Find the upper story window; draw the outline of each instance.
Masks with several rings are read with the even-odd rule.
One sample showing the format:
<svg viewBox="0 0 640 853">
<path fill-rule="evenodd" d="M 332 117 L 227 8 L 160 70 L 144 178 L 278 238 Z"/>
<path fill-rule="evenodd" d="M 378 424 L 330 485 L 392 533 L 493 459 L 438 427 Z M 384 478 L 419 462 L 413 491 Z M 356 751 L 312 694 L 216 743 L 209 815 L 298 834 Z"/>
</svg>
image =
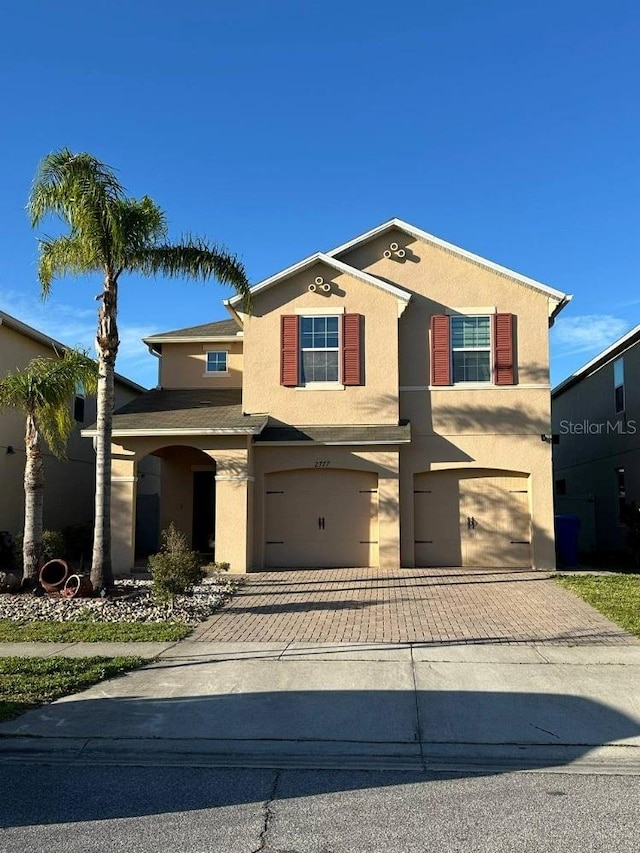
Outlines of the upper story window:
<svg viewBox="0 0 640 853">
<path fill-rule="evenodd" d="M 302 384 L 317 382 L 338 382 L 340 370 L 339 365 L 339 316 L 301 316 L 300 321 L 300 380 Z"/>
<path fill-rule="evenodd" d="M 217 351 L 208 351 L 206 354 L 206 374 L 220 374 L 228 372 L 228 351 L 215 350 Z"/>
<path fill-rule="evenodd" d="M 436 386 L 450 386 L 458 384 L 516 385 L 516 363 L 513 315 L 509 313 L 475 314 L 458 313 L 454 315 L 443 314 L 431 316 L 431 385 Z"/>
<path fill-rule="evenodd" d="M 81 383 L 77 383 L 73 400 L 73 416 L 75 421 L 79 423 L 84 423 L 85 417 L 85 399 L 83 387 Z"/>
<path fill-rule="evenodd" d="M 361 346 L 361 328 L 365 320 L 361 315 L 348 313 L 312 313 L 306 314 L 281 316 L 281 341 L 280 384 L 287 387 L 300 387 L 319 390 L 340 388 L 363 384 L 363 372 Z"/>
<path fill-rule="evenodd" d="M 624 358 L 622 357 L 613 362 L 614 381 L 615 413 L 622 413 L 625 409 L 625 399 L 624 376 Z"/>
<path fill-rule="evenodd" d="M 453 383 L 464 382 L 491 382 L 491 332 L 489 316 L 453 316 L 451 320 L 451 350 Z"/>
</svg>

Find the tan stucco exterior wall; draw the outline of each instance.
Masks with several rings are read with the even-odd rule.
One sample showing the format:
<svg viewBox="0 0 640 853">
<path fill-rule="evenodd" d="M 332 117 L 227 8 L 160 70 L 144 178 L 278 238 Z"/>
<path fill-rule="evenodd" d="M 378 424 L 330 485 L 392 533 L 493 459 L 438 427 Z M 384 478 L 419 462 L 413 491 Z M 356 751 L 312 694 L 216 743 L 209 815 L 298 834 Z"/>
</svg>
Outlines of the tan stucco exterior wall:
<svg viewBox="0 0 640 853">
<path fill-rule="evenodd" d="M 244 318 L 244 374 L 243 401 L 244 411 L 249 414 L 268 412 L 274 420 L 292 424 L 385 424 L 398 423 L 398 309 L 396 296 L 319 263 L 310 269 L 255 297 L 252 316 Z M 336 309 L 364 315 L 364 356 L 365 384 L 341 390 L 315 390 L 283 387 L 280 383 L 280 324 L 282 315 L 303 313 L 306 309 L 324 309 L 329 313 Z M 310 293 L 307 288 L 320 275 L 333 286 L 330 294 Z"/>
<path fill-rule="evenodd" d="M 243 358 L 243 346 L 242 341 L 225 343 L 163 343 L 160 367 L 160 386 L 167 389 L 190 388 L 242 388 Z M 206 373 L 206 354 L 211 351 L 226 351 L 228 355 L 228 373 Z"/>
<path fill-rule="evenodd" d="M 91 521 L 93 514 L 95 483 L 95 456 L 91 439 L 81 437 L 80 430 L 95 421 L 95 399 L 87 398 L 85 402 L 85 415 L 83 424 L 78 424 L 69 439 L 67 447 L 67 459 L 63 461 L 55 459 L 48 449 L 44 447 L 45 465 L 44 529 L 60 530 L 66 525 Z M 24 419 L 19 415 L 5 413 L 0 415 L 0 529 L 16 535 L 22 532 L 24 515 Z M 2 323 L 0 327 L 0 376 L 25 367 L 35 356 L 53 357 L 52 348 Z M 119 407 L 138 395 L 132 389 L 116 380 L 116 403 Z M 158 471 L 148 464 L 145 470 L 144 489 L 150 493 L 159 489 Z M 7 445 L 15 449 L 15 454 L 6 454 Z"/>
<path fill-rule="evenodd" d="M 517 470 L 529 475 L 533 560 L 536 568 L 555 568 L 551 448 L 540 436 L 551 432 L 548 333 L 548 297 L 511 279 L 434 245 L 419 241 L 399 232 L 391 232 L 341 257 L 345 262 L 404 287 L 415 295 L 399 321 L 400 417 L 411 420 L 412 444 L 401 449 L 401 497 L 402 565 L 414 565 L 413 504 L 413 477 L 418 472 L 462 468 Z M 435 313 L 464 313 L 477 308 L 479 313 L 508 312 L 515 315 L 517 384 L 513 386 L 452 386 L 442 389 L 430 387 L 430 316 Z M 406 249 L 407 258 L 404 262 L 383 258 L 383 252 L 393 240 Z"/>
<path fill-rule="evenodd" d="M 217 464 L 216 560 L 229 560 L 233 571 L 265 567 L 265 483 L 270 473 L 313 468 L 320 459 L 333 469 L 375 472 L 378 479 L 379 561 L 382 568 L 415 565 L 414 475 L 447 469 L 524 475 L 532 518 L 531 543 L 533 565 L 541 570 L 555 567 L 551 457 L 551 446 L 540 439 L 551 432 L 548 339 L 549 297 L 500 273 L 437 246 L 392 231 L 344 255 L 341 260 L 414 294 L 403 314 L 395 295 L 321 263 L 255 295 L 252 317 L 244 317 L 243 409 L 247 413 L 269 413 L 272 424 L 310 425 L 319 424 L 353 425 L 397 424 L 399 419 L 411 420 L 412 444 L 398 447 L 283 446 L 259 444 L 248 447 L 245 438 L 233 446 L 221 439 L 196 439 L 186 442 L 205 451 Z M 336 390 L 312 390 L 280 386 L 280 316 L 323 310 L 362 314 L 364 318 L 364 385 Z M 516 386 L 430 387 L 430 318 L 434 313 L 509 313 L 515 316 Z M 198 359 L 203 358 L 201 346 L 167 345 L 163 384 L 178 387 L 204 387 Z M 176 502 L 164 516 L 191 520 L 191 468 L 175 459 L 175 470 L 165 461 L 165 484 Z M 383 252 L 393 240 L 407 250 L 405 262 L 383 259 Z M 135 439 L 137 459 L 161 446 L 150 439 Z M 333 285 L 330 295 L 307 291 L 317 275 Z"/>
<path fill-rule="evenodd" d="M 400 559 L 399 467 L 398 448 L 373 447 L 369 448 L 329 447 L 257 446 L 254 453 L 254 486 L 253 565 L 258 568 L 265 567 L 265 479 L 270 473 L 300 469 L 315 470 L 315 465 L 320 461 L 330 469 L 368 471 L 375 473 L 378 478 L 379 561 L 381 567 L 398 567 Z"/>
</svg>

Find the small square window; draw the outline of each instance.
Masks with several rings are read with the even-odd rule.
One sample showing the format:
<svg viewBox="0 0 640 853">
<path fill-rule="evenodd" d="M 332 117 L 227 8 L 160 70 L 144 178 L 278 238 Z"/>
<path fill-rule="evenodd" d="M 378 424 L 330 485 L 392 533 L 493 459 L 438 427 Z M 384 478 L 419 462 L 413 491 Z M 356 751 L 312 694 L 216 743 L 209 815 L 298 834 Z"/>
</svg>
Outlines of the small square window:
<svg viewBox="0 0 640 853">
<path fill-rule="evenodd" d="M 206 373 L 226 373 L 228 369 L 227 366 L 227 358 L 228 354 L 227 351 L 210 351 L 206 353 Z"/>
</svg>

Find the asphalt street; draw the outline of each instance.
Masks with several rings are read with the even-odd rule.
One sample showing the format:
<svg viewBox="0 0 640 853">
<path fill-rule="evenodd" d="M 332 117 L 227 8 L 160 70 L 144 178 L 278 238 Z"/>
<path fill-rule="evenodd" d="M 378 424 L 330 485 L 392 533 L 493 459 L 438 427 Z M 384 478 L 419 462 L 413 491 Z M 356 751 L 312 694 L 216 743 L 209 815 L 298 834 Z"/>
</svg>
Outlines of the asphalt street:
<svg viewBox="0 0 640 853">
<path fill-rule="evenodd" d="M 485 775 L 427 774 L 423 772 L 229 769 L 48 766 L 21 763 L 0 766 L 1 853 L 86 853 L 179 851 L 185 853 L 342 853 L 348 851 L 391 853 L 474 851 L 486 853 L 543 851 L 547 853 L 637 852 L 640 821 L 640 779 L 636 776 L 604 776 L 538 772 Z"/>
</svg>

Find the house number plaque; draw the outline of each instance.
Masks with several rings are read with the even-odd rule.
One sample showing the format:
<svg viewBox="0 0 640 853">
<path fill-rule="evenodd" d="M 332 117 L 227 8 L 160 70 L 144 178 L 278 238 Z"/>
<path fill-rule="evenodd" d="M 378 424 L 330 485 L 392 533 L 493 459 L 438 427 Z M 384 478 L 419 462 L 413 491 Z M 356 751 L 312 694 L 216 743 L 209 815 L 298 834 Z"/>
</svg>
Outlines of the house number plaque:
<svg viewBox="0 0 640 853">
<path fill-rule="evenodd" d="M 322 459 L 320 460 L 316 460 L 314 464 L 315 469 L 316 468 L 325 468 L 330 466 L 331 462 L 330 460 Z"/>
</svg>

